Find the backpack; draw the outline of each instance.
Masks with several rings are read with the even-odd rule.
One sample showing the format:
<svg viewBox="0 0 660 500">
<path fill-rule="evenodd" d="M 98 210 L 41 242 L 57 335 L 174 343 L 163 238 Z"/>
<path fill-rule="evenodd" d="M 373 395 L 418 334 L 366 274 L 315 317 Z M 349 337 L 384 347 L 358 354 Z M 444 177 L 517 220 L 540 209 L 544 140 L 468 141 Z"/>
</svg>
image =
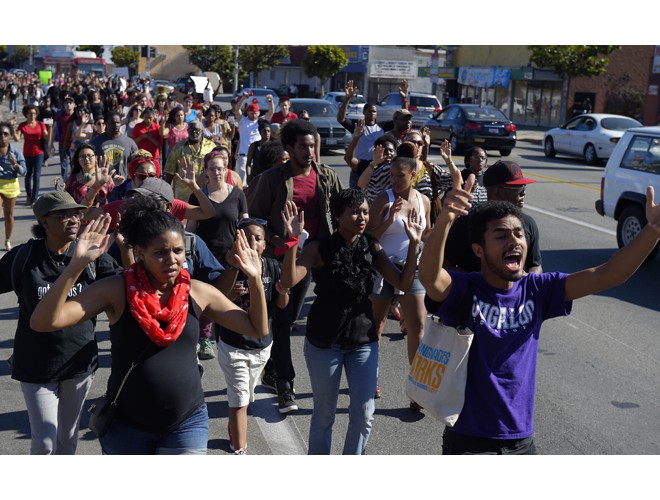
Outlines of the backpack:
<svg viewBox="0 0 660 500">
<path fill-rule="evenodd" d="M 186 231 L 185 230 L 184 235 L 185 254 L 186 260 L 190 260 L 192 264 L 192 268 L 187 271 L 192 275 L 197 264 L 196 241 L 196 234 Z"/>
<path fill-rule="evenodd" d="M 17 296 L 20 305 L 22 294 L 20 277 L 24 273 L 26 264 L 30 256 L 34 242 L 39 240 L 29 239 L 26 243 L 20 246 L 17 251 L 11 266 L 10 275 L 12 287 Z M 92 280 L 96 280 L 96 261 L 92 261 L 87 266 L 87 271 Z M 71 251 L 75 250 L 76 241 L 73 242 L 74 247 Z"/>
</svg>

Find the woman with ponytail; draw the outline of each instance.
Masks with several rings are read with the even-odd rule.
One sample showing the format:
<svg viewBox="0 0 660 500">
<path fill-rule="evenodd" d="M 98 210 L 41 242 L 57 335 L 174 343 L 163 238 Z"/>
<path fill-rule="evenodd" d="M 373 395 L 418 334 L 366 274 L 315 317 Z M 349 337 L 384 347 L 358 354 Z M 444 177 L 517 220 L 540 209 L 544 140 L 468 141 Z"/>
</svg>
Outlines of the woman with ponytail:
<svg viewBox="0 0 660 500">
<path fill-rule="evenodd" d="M 159 202 L 151 196 L 140 196 L 130 200 L 119 224 L 119 231 L 136 256 L 136 263 L 127 268 L 123 275 L 100 281 L 67 301 L 67 295 L 73 283 L 89 262 L 102 253 L 108 241 L 109 214 L 94 220 L 82 232 L 70 263 L 43 298 L 32 315 L 30 324 L 34 330 L 46 332 L 74 325 L 104 311 L 109 319 L 112 360 L 106 395 L 112 401 L 123 384 L 116 408 L 116 416 L 100 443 L 104 454 L 206 454 L 208 438 L 208 415 L 197 364 L 198 318 L 203 314 L 226 328 L 247 336 L 262 337 L 268 334 L 266 303 L 261 277 L 261 261 L 242 230 L 238 232 L 236 241 L 229 253 L 228 262 L 246 275 L 249 283 L 250 306 L 247 312 L 232 303 L 214 287 L 190 278 L 183 266 L 185 259 L 184 230 L 180 221 L 160 208 Z M 124 378 L 131 366 L 130 377 Z"/>
</svg>

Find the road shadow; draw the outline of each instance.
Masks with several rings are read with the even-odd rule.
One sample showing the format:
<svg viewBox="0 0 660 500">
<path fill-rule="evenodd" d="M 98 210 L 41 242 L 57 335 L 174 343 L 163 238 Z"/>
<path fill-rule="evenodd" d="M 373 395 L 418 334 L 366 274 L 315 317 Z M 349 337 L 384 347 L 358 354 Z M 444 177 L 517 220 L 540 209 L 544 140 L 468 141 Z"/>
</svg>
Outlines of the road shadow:
<svg viewBox="0 0 660 500">
<path fill-rule="evenodd" d="M 656 256 L 656 258 L 642 265 L 632 277 L 625 283 L 617 287 L 595 294 L 613 298 L 655 311 L 660 311 L 660 302 L 656 293 L 648 293 L 653 290 L 657 290 L 657 284 L 660 277 L 660 257 Z M 557 271 L 570 273 L 589 268 L 598 266 L 606 262 L 617 250 L 613 249 L 577 249 L 573 250 L 542 250 L 544 272 Z"/>
</svg>

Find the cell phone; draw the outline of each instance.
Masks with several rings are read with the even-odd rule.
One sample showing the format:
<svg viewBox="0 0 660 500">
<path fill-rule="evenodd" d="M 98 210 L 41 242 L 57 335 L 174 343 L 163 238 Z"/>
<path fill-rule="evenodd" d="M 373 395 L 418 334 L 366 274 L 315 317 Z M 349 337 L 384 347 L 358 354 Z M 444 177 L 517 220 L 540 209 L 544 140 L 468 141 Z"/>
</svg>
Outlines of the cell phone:
<svg viewBox="0 0 660 500">
<path fill-rule="evenodd" d="M 53 118 L 45 118 L 43 121 L 44 124 L 49 126 L 53 125 L 54 121 Z"/>
</svg>

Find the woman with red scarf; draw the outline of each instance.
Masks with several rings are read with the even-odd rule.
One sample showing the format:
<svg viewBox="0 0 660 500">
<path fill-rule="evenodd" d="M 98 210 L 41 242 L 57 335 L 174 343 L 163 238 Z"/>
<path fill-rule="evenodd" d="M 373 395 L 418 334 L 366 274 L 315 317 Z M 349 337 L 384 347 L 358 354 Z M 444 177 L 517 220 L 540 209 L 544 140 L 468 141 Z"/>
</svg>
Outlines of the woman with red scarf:
<svg viewBox="0 0 660 500">
<path fill-rule="evenodd" d="M 109 319 L 112 361 L 106 394 L 112 401 L 122 386 L 116 409 L 116 416 L 100 443 L 104 454 L 206 454 L 208 438 L 208 416 L 198 368 L 196 351 L 199 335 L 198 317 L 203 314 L 224 327 L 249 336 L 262 337 L 268 334 L 266 302 L 261 277 L 261 261 L 243 232 L 239 231 L 230 255 L 230 264 L 245 273 L 249 281 L 250 306 L 247 313 L 232 303 L 214 287 L 190 278 L 188 272 L 182 268 L 185 259 L 184 230 L 180 221 L 160 208 L 157 201 L 149 197 L 136 197 L 130 203 L 119 225 L 119 230 L 127 245 L 133 248 L 137 262 L 125 270 L 124 275 L 99 281 L 67 301 L 67 294 L 86 265 L 100 255 L 107 245 L 110 216 L 106 215 L 92 222 L 82 231 L 70 263 L 40 302 L 31 318 L 31 327 L 37 331 L 50 331 L 73 325 L 104 312 Z M 124 378 L 133 364 L 130 376 Z"/>
</svg>

